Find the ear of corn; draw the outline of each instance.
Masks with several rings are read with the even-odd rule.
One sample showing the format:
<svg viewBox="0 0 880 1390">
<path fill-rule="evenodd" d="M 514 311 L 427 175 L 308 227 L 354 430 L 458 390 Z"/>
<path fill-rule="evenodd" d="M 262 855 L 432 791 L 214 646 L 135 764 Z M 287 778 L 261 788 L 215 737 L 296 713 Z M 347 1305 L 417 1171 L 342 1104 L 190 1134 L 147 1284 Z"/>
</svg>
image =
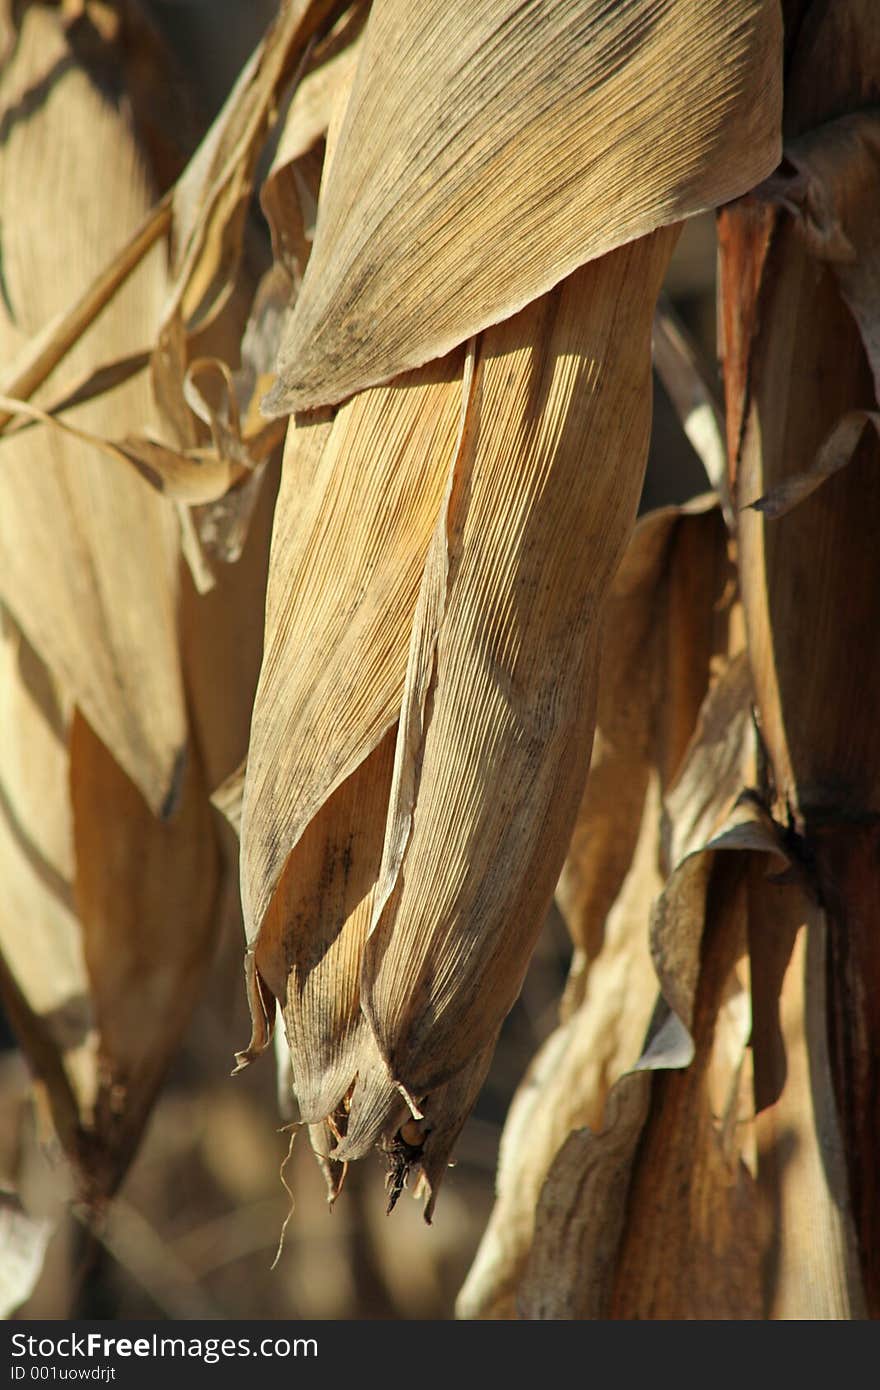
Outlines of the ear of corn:
<svg viewBox="0 0 880 1390">
<path fill-rule="evenodd" d="M 393 1075 L 418 1110 L 421 1097 L 456 1072 L 474 1051 L 485 1046 L 513 1002 L 561 865 L 586 774 L 593 729 L 597 649 L 604 599 L 632 523 L 647 444 L 650 320 L 647 316 L 676 234 L 664 231 L 602 261 L 482 339 L 447 515 L 442 516 L 426 572 L 414 629 L 376 912 L 364 964 L 365 1008 Z"/>
</svg>

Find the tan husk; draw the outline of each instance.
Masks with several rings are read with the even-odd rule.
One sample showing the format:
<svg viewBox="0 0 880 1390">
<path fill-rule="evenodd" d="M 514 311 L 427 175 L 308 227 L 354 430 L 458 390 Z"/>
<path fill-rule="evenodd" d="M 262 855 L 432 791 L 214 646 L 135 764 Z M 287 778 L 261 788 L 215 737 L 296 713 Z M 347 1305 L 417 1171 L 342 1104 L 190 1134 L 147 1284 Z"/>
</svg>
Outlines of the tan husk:
<svg viewBox="0 0 880 1390">
<path fill-rule="evenodd" d="M 264 919 L 255 948 L 255 964 L 264 982 L 281 1003 L 292 1064 L 292 1083 L 302 1121 L 312 1125 L 337 1112 L 362 1067 L 361 1056 L 365 1044 L 359 994 L 360 957 L 370 921 L 393 766 L 394 736 L 393 729 L 321 807 L 290 855 Z"/>
<path fill-rule="evenodd" d="M 288 855 L 329 796 L 375 748 L 398 717 L 406 667 L 408 643 L 421 573 L 454 449 L 461 395 L 459 355 L 388 386 L 359 396 L 341 410 L 332 424 L 303 425 L 289 431 L 275 518 L 266 613 L 265 654 L 254 708 L 242 819 L 242 893 L 249 942 L 255 940 Z"/>
<path fill-rule="evenodd" d="M 517 994 L 565 853 L 586 778 L 593 732 L 598 641 L 607 593 L 634 521 L 650 422 L 650 330 L 655 296 L 678 232 L 675 228 L 648 237 L 586 268 L 522 314 L 486 334 L 479 347 L 470 405 L 449 499 L 432 543 L 413 633 L 380 882 L 362 977 L 363 1004 L 393 1076 L 417 1113 L 422 1097 L 453 1075 L 491 1040 Z"/>
<path fill-rule="evenodd" d="M 21 626 L 156 810 L 171 809 L 187 732 L 175 631 L 177 527 L 173 513 L 129 467 L 111 467 L 90 448 L 41 428 L 0 445 L 0 591 Z M 10 127 L 0 160 L 4 279 L 9 303 L 0 305 L 0 350 L 7 356 L 67 304 L 101 267 L 150 205 L 150 190 L 137 145 L 122 113 L 109 106 L 71 55 L 55 14 L 39 6 L 26 10 L 15 54 L 3 75 L 0 99 Z M 142 341 L 157 324 L 167 282 L 162 247 L 156 247 L 71 356 L 67 367 L 84 369 Z M 132 421 L 150 421 L 153 406 L 143 373 L 74 412 L 77 425 L 101 435 L 123 432 Z M 30 108 L 22 99 L 27 87 L 54 67 L 45 102 Z M 35 166 L 41 169 L 42 198 L 36 203 L 20 197 Z M 92 191 L 86 200 L 79 195 L 84 182 Z"/>
<path fill-rule="evenodd" d="M 494 0 L 475 5 L 466 0 L 383 0 L 371 13 L 332 172 L 323 193 L 313 252 L 279 364 L 279 381 L 266 406 L 277 414 L 332 403 L 440 355 L 540 296 L 582 264 L 641 234 L 742 193 L 775 167 L 780 153 L 781 35 L 777 0 L 708 0 L 698 5 L 659 5 L 650 0 L 560 0 L 552 5 Z"/>
</svg>

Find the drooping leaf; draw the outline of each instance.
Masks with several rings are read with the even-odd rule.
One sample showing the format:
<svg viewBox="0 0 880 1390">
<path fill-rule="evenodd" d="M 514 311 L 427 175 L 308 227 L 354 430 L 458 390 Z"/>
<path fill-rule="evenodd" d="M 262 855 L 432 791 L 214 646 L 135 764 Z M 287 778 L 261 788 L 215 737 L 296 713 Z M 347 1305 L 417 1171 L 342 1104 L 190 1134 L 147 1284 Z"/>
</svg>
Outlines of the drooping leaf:
<svg viewBox="0 0 880 1390">
<path fill-rule="evenodd" d="M 177 525 L 171 509 L 127 466 L 109 465 L 90 448 L 42 428 L 0 445 L 0 592 L 26 634 L 155 808 L 172 808 L 178 767 L 186 744 L 186 723 L 177 649 L 176 606 Z M 0 82 L 0 100 L 9 130 L 0 159 L 0 216 L 3 228 L 3 264 L 9 304 L 0 305 L 0 349 L 9 355 L 71 301 L 143 217 L 151 201 L 149 182 L 136 141 L 122 113 L 110 106 L 73 58 L 53 11 L 30 6 L 23 16 L 18 44 Z M 137 344 L 156 326 L 167 282 L 162 249 L 157 245 L 70 357 L 67 370 L 89 367 Z M 104 437 L 151 420 L 153 407 L 143 374 L 75 411 L 76 426 Z M 42 170 L 39 202 L 21 198 L 36 165 Z M 26 101 L 27 88 L 43 77 L 46 99 L 35 106 Z"/>
<path fill-rule="evenodd" d="M 93 1117 L 81 1139 L 80 1180 L 87 1196 L 95 1200 L 113 1192 L 133 1154 L 161 1082 L 201 992 L 216 941 L 218 878 L 217 845 L 199 763 L 193 753 L 184 772 L 178 813 L 170 824 L 156 820 L 140 793 L 78 712 L 73 721 L 70 751 L 70 781 L 75 859 L 75 894 L 97 1037 L 97 1084 Z"/>
<path fill-rule="evenodd" d="M 380 0 L 373 6 L 332 172 L 324 187 L 313 253 L 279 363 L 279 382 L 266 407 L 277 414 L 331 403 L 445 353 L 540 296 L 588 260 L 647 232 L 742 193 L 774 168 L 780 149 L 781 31 L 776 0 L 714 0 L 697 6 L 653 0 L 566 0 L 552 5 L 496 0 L 486 3 Z"/>
</svg>

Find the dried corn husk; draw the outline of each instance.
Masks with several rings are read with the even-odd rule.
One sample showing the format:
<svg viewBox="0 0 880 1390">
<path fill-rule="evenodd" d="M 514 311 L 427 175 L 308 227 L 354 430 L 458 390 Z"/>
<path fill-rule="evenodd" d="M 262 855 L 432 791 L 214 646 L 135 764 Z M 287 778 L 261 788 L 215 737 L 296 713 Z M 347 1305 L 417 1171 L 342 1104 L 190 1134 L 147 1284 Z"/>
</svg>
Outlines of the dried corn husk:
<svg viewBox="0 0 880 1390">
<path fill-rule="evenodd" d="M 647 0 L 565 0 L 552 6 L 499 0 L 483 3 L 380 0 L 372 9 L 331 179 L 326 182 L 310 266 L 279 361 L 279 382 L 266 407 L 279 413 L 331 403 L 438 356 L 534 300 L 585 262 L 653 229 L 741 193 L 774 168 L 779 156 L 781 34 L 776 0 L 656 5 Z"/>
<path fill-rule="evenodd" d="M 254 710 L 243 810 L 242 891 L 249 941 L 255 941 L 288 855 L 329 796 L 380 742 L 399 714 L 410 631 L 422 569 L 453 452 L 461 398 L 459 355 L 387 388 L 363 394 L 341 410 L 333 423 L 306 425 L 289 433 L 275 520 L 267 601 L 265 655 Z"/>
<path fill-rule="evenodd" d="M 393 1077 L 418 1113 L 422 1099 L 488 1044 L 516 997 L 560 868 L 586 778 L 594 721 L 598 640 L 605 599 L 632 523 L 647 444 L 650 312 L 676 233 L 657 234 L 595 264 L 482 340 L 448 503 L 432 541 L 413 631 L 380 881 L 361 981 L 365 1010 Z"/>
</svg>

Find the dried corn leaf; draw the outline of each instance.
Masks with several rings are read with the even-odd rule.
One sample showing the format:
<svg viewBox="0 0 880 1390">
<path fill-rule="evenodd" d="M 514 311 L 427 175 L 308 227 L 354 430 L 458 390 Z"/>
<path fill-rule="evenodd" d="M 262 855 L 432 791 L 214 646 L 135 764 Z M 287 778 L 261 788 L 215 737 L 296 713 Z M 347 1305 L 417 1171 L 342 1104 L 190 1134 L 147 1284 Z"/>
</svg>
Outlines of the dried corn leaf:
<svg viewBox="0 0 880 1390">
<path fill-rule="evenodd" d="M 756 1189 L 747 1161 L 754 1143 L 749 1124 L 752 1101 L 747 1049 L 750 1023 L 743 893 L 737 891 L 737 858 L 713 880 L 711 897 L 706 901 L 706 937 L 695 942 L 701 959 L 692 998 L 693 1063 L 684 1070 L 657 1072 L 652 1087 L 652 1102 L 628 1189 L 626 1216 L 617 1255 L 614 1284 L 606 1287 L 612 1317 L 760 1316 L 760 1250 L 755 1223 Z"/>
<path fill-rule="evenodd" d="M 254 710 L 242 823 L 242 890 L 249 940 L 255 940 L 287 857 L 327 799 L 375 748 L 398 717 L 411 627 L 421 573 L 452 456 L 461 398 L 461 357 L 455 356 L 393 385 L 360 395 L 340 411 L 333 423 L 297 427 L 288 437 L 274 527 L 266 615 L 265 655 Z"/>
<path fill-rule="evenodd" d="M 851 462 L 867 427 L 871 427 L 880 435 L 880 412 L 859 409 L 847 412 L 837 422 L 819 448 L 808 469 L 786 477 L 747 506 L 771 520 L 784 516 L 809 497 L 826 481 Z"/>
<path fill-rule="evenodd" d="M 880 686 L 880 654 L 862 637 L 880 622 L 878 585 L 852 583 L 852 574 L 872 574 L 877 551 L 871 517 L 880 498 L 880 440 L 863 413 L 873 405 L 873 383 L 858 331 L 838 292 L 832 270 L 809 255 L 795 225 L 788 219 L 778 227 L 764 267 L 760 304 L 762 332 L 751 353 L 749 406 L 739 454 L 737 486 L 741 505 L 767 495 L 775 512 L 800 493 L 799 505 L 771 522 L 752 509 L 740 511 L 741 576 L 757 705 L 780 800 L 796 812 L 824 807 L 851 812 L 880 808 L 880 744 L 875 720 L 860 717 L 862 691 Z M 858 680 L 842 687 L 839 672 L 851 669 L 852 652 L 860 652 Z M 821 473 L 848 458 L 850 462 L 813 491 Z M 820 380 L 823 389 L 810 391 L 810 410 L 804 409 L 804 384 Z M 803 479 L 803 467 L 819 457 L 812 474 Z"/>
<path fill-rule="evenodd" d="M 507 1116 L 499 1156 L 496 1203 L 474 1263 L 457 1302 L 457 1315 L 465 1318 L 516 1317 L 516 1289 L 523 1276 L 533 1238 L 536 1208 L 546 1176 L 570 1133 L 586 1126 L 601 1131 L 608 1088 L 638 1059 L 657 998 L 657 980 L 649 950 L 648 927 L 651 905 L 663 886 L 658 866 L 660 800 L 658 780 L 655 772 L 645 795 L 641 827 L 631 866 L 604 925 L 602 946 L 581 986 L 581 1003 L 542 1046 L 519 1088 Z"/>
<path fill-rule="evenodd" d="M 175 620 L 177 531 L 174 515 L 128 467 L 112 470 L 88 448 L 41 428 L 3 444 L 0 456 L 0 591 L 24 631 L 83 709 L 156 810 L 171 809 L 186 733 Z M 32 6 L 24 13 L 18 46 L 0 82 L 0 100 L 9 130 L 0 161 L 4 277 L 8 300 L 0 308 L 0 348 L 10 355 L 87 283 L 149 206 L 150 193 L 137 146 L 122 115 L 107 103 L 73 59 L 53 13 Z M 72 371 L 123 353 L 157 322 L 166 286 L 163 256 L 158 246 L 111 304 L 71 359 Z M 137 376 L 107 395 L 75 410 L 76 427 L 104 436 L 150 419 L 152 407 L 146 378 Z M 32 183 L 34 167 L 41 170 L 41 198 L 36 202 L 21 196 Z M 34 106 L 26 95 L 43 78 L 46 99 Z M 94 190 L 86 200 L 79 195 L 84 185 Z"/>
<path fill-rule="evenodd" d="M 95 1022 L 99 1036 L 97 1091 L 94 1118 L 83 1140 L 82 1182 L 89 1198 L 99 1198 L 113 1191 L 133 1153 L 162 1078 L 201 991 L 214 946 L 217 915 L 217 851 L 210 812 L 196 756 L 190 758 L 182 781 L 180 809 L 172 825 L 157 821 L 139 792 L 77 711 L 71 735 L 71 791 L 76 862 L 75 899 L 82 930 Z"/>
<path fill-rule="evenodd" d="M 636 1073 L 622 1077 L 609 1095 L 604 1130 L 572 1133 L 550 1170 L 537 1208 L 532 1248 L 519 1296 L 521 1315 L 529 1317 L 604 1317 L 759 1316 L 759 1251 L 754 1170 L 751 1081 L 747 1050 L 750 1028 L 745 879 L 750 857 L 717 851 L 754 850 L 778 856 L 781 852 L 772 824 L 749 802 L 735 811 L 719 835 L 678 866 L 657 904 L 652 921 L 652 953 L 662 993 Z M 639 1073 L 657 1072 L 648 1095 Z M 686 1183 L 669 1175 L 687 1173 Z"/>
<path fill-rule="evenodd" d="M 179 448 L 188 450 L 204 443 L 206 422 L 215 449 L 222 458 L 227 445 L 234 444 L 233 460 L 254 466 L 230 407 L 240 408 L 230 388 L 225 411 L 208 402 L 206 411 L 194 406 L 192 392 L 184 388 L 192 370 L 191 358 L 206 349 L 195 350 L 195 336 L 215 327 L 235 292 L 241 263 L 246 219 L 253 188 L 255 169 L 267 135 L 277 117 L 280 100 L 288 83 L 298 77 L 311 42 L 339 8 L 338 0 L 283 0 L 274 22 L 242 72 L 214 122 L 174 189 L 172 215 L 172 283 L 163 312 L 152 362 L 154 389 L 165 427 Z M 257 402 L 242 402 L 242 413 L 255 420 Z M 207 524 L 217 526 L 217 519 L 209 515 Z M 199 518 L 194 519 L 197 531 L 203 530 Z"/>
<path fill-rule="evenodd" d="M 718 493 L 728 528 L 734 530 L 734 520 L 729 489 L 723 420 L 715 392 L 709 382 L 700 360 L 698 349 L 669 303 L 662 298 L 655 316 L 653 343 L 655 369 L 681 421 L 685 435 L 702 463 L 711 486 Z"/>
<path fill-rule="evenodd" d="M 269 383 L 259 375 L 251 383 L 254 394 L 239 402 L 230 394 L 225 411 L 208 407 L 208 432 L 184 395 L 193 330 L 217 319 L 236 290 L 244 221 L 254 168 L 280 94 L 309 44 L 340 6 L 325 0 L 284 3 L 277 22 L 248 65 L 225 106 L 170 196 L 160 202 L 114 258 L 107 246 L 99 274 L 69 309 L 70 296 L 48 324 L 24 345 L 19 360 L 2 381 L 7 400 L 0 422 L 4 427 L 82 337 L 161 236 L 171 229 L 174 255 L 174 280 L 164 288 L 161 321 L 151 333 L 159 339 L 152 359 L 152 375 L 164 428 L 171 431 L 173 443 L 129 430 L 121 440 L 106 429 L 95 431 L 91 443 L 129 458 L 158 486 L 184 501 L 206 504 L 241 482 L 245 471 L 263 462 L 282 434 L 257 418 L 256 401 Z M 241 529 L 246 524 L 244 490 L 236 487 L 221 516 L 211 518 L 215 530 Z M 151 411 L 131 411 L 128 425 L 149 425 Z M 239 434 L 231 417 L 239 408 L 247 426 Z M 141 345 L 132 336 L 119 350 L 122 357 Z M 233 448 L 228 456 L 217 440 L 218 430 Z"/>
<path fill-rule="evenodd" d="M 244 465 L 236 466 L 234 454 L 217 450 L 197 450 L 179 451 L 146 436 L 127 436 L 117 441 L 84 429 L 31 403 L 11 397 L 0 396 L 0 407 L 58 433 L 62 450 L 68 441 L 89 446 L 121 463 L 125 472 L 132 466 L 158 492 L 176 501 L 196 505 L 219 500 L 246 475 Z M 67 409 L 66 397 L 57 410 Z M 8 458 L 13 457 L 10 443 Z"/>
<path fill-rule="evenodd" d="M 880 748 L 871 706 L 880 682 L 876 645 L 864 637 L 878 625 L 875 532 L 880 444 L 875 429 L 861 429 L 851 460 L 797 506 L 772 522 L 748 509 L 740 514 L 741 570 L 757 709 L 779 811 L 801 837 L 825 912 L 828 945 L 827 1006 L 831 1061 L 868 1314 L 880 1310 L 879 1211 L 874 1196 L 878 1182 L 877 1023 L 872 1001 L 880 971 L 875 912 L 876 815 L 880 801 Z M 771 236 L 759 256 L 751 244 L 745 215 L 736 205 L 728 213 L 722 274 L 724 318 L 751 317 L 761 331 L 741 345 L 728 394 L 744 422 L 733 463 L 741 502 L 778 494 L 778 488 L 809 469 L 825 440 L 877 406 L 874 374 L 857 324 L 842 295 L 841 263 L 825 259 L 829 246 L 805 230 L 801 215 L 768 208 Z M 860 228 L 874 197 L 868 169 L 874 158 L 851 125 L 844 125 L 839 179 L 817 153 L 835 123 L 861 108 L 878 106 L 877 32 L 873 7 L 858 0 L 816 8 L 794 44 L 785 127 L 798 148 L 808 147 L 823 173 L 819 205 L 864 260 L 864 272 L 852 262 L 845 270 L 846 294 L 871 294 L 873 247 Z M 864 209 L 856 209 L 857 188 L 863 189 Z M 817 127 L 814 143 L 804 135 Z"/>
<path fill-rule="evenodd" d="M 293 94 L 281 124 L 281 132 L 267 183 L 287 167 L 291 166 L 326 136 L 333 111 L 341 96 L 349 92 L 360 53 L 360 41 L 369 7 L 363 4 L 354 4 L 323 42 L 316 47 L 306 72 Z M 261 197 L 265 196 L 265 183 Z"/>
<path fill-rule="evenodd" d="M 585 1126 L 599 1136 L 604 1127 L 615 1133 L 608 1151 L 614 1170 L 622 1137 L 611 1114 L 605 1115 L 610 1089 L 639 1058 L 657 1000 L 657 975 L 651 953 L 648 928 L 653 904 L 663 886 L 661 868 L 666 844 L 686 845 L 695 819 L 707 835 L 718 828 L 753 772 L 754 740 L 749 718 L 747 665 L 741 655 L 720 675 L 705 698 L 689 748 L 661 812 L 659 765 L 665 752 L 658 736 L 632 862 L 606 920 L 592 926 L 579 922 L 582 933 L 602 940 L 587 972 L 577 972 L 577 991 L 568 990 L 568 1015 L 538 1055 L 515 1098 L 505 1128 L 500 1155 L 497 1203 L 458 1305 L 460 1316 L 516 1316 L 517 1285 L 523 1280 L 535 1229 L 535 1214 L 542 1187 L 552 1166 L 556 1183 L 569 1162 L 560 1153 L 570 1134 Z M 687 554 L 681 531 L 715 522 L 716 542 L 723 558 L 725 542 L 718 512 L 676 517 L 671 511 L 641 521 L 614 588 L 619 616 L 630 618 L 630 635 L 638 631 L 639 606 L 651 612 L 650 594 L 629 593 L 623 576 L 637 573 L 637 561 L 648 553 L 648 542 L 666 532 L 669 548 Z M 684 642 L 674 647 L 666 676 L 667 703 L 683 705 L 689 699 L 693 677 L 692 648 Z M 699 604 L 677 591 L 674 603 L 713 614 L 713 585 L 701 587 Z M 604 691 L 621 692 L 614 664 L 603 666 L 600 678 L 600 708 Z M 689 794 L 696 788 L 703 816 L 695 817 Z M 691 832 L 692 849 L 704 844 Z M 644 710 L 649 724 L 655 712 Z M 577 1155 L 582 1143 L 572 1141 Z M 578 871 L 585 859 L 582 846 Z M 665 563 L 674 567 L 674 553 Z M 624 642 L 611 643 L 620 652 Z"/>
<path fill-rule="evenodd" d="M 361 38 L 368 7 L 356 4 L 316 49 L 309 70 L 294 91 L 287 111 L 281 120 L 281 133 L 271 166 L 260 190 L 260 203 L 270 226 L 275 261 L 285 268 L 297 297 L 314 235 L 320 182 L 329 167 L 329 144 L 322 146 L 333 123 L 334 143 L 347 102 L 361 46 Z"/>
<path fill-rule="evenodd" d="M 244 218 L 252 187 L 254 170 L 266 135 L 276 115 L 279 98 L 311 42 L 339 7 L 338 0 L 282 0 L 275 23 L 242 71 L 223 108 L 174 190 L 173 287 L 165 314 L 166 325 L 179 314 L 190 332 L 220 310 L 230 292 L 241 248 Z"/>
<path fill-rule="evenodd" d="M 664 797 L 667 822 L 666 849 L 668 862 L 676 866 L 690 853 L 712 839 L 744 790 L 754 788 L 757 782 L 757 753 L 751 706 L 751 677 L 746 653 L 740 652 L 727 666 L 704 700 L 691 741 L 678 773 Z"/>
<path fill-rule="evenodd" d="M 87 974 L 73 898 L 74 856 L 72 820 L 67 792 L 69 706 L 41 661 L 5 611 L 0 609 L 0 873 L 4 887 L 0 909 L 0 989 L 4 1006 L 37 1075 L 48 1094 L 60 1135 L 72 1147 L 81 1114 L 88 1115 L 94 1100 L 94 1032 Z"/>
<path fill-rule="evenodd" d="M 607 1316 L 608 1297 L 625 1219 L 627 1197 L 634 1155 L 649 1110 L 650 1084 L 646 1074 L 636 1072 L 622 1077 L 609 1096 L 605 1127 L 597 1135 L 584 1128 L 571 1133 L 559 1151 L 543 1187 L 535 1215 L 537 1237 L 530 1254 L 527 1270 L 515 1306 L 519 1317 L 526 1319 L 597 1319 Z"/>
<path fill-rule="evenodd" d="M 29 1298 L 39 1277 L 52 1228 L 50 1221 L 29 1216 L 16 1193 L 0 1188 L 0 1318 L 7 1319 Z"/>
<path fill-rule="evenodd" d="M 723 522 L 713 498 L 704 498 L 649 514 L 639 521 L 610 592 L 603 643 L 595 737 L 589 779 L 555 895 L 577 949 L 569 1000 L 574 1003 L 579 975 L 601 947 L 603 923 L 630 868 L 642 818 L 644 798 L 654 769 L 659 771 L 662 794 L 678 770 L 718 657 L 728 648 L 732 569 L 727 554 Z"/>
<path fill-rule="evenodd" d="M 381 0 L 372 10 L 332 173 L 325 186 L 312 258 L 279 363 L 279 383 L 266 405 L 277 414 L 333 402 L 439 355 L 523 307 L 589 260 L 655 228 L 744 192 L 774 167 L 779 157 L 781 39 L 778 6 L 765 0 L 711 1 L 698 6 L 641 0 L 565 0 L 553 5 L 496 0 L 478 6 L 457 0 L 439 7 L 430 0 Z"/>
<path fill-rule="evenodd" d="M 650 414 L 647 384 L 652 303 L 677 233 L 656 234 L 594 264 L 482 340 L 451 492 L 432 544 L 414 626 L 379 890 L 361 981 L 365 1009 L 391 1071 L 417 1111 L 423 1098 L 487 1045 L 516 997 L 555 884 L 586 780 L 593 729 L 598 641 L 605 599 L 630 531 L 642 477 Z"/>
</svg>

